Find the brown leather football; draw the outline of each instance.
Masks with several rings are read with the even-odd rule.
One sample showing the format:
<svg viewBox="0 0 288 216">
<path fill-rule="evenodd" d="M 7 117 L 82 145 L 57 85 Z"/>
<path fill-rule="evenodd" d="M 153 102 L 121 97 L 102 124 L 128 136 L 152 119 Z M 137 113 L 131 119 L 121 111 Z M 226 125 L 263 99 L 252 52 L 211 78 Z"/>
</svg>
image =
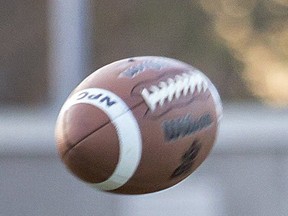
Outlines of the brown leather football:
<svg viewBox="0 0 288 216">
<path fill-rule="evenodd" d="M 80 83 L 70 95 L 60 111 L 56 125 L 56 132 L 57 147 L 62 160 L 70 171 L 87 183 L 98 189 L 115 193 L 128 194 L 143 194 L 157 191 L 171 187 L 189 176 L 205 159 L 209 153 L 215 141 L 218 127 L 218 123 L 222 113 L 221 101 L 216 89 L 207 77 L 198 70 L 189 65 L 177 60 L 163 57 L 145 56 L 120 60 L 105 66 L 97 70 Z"/>
</svg>

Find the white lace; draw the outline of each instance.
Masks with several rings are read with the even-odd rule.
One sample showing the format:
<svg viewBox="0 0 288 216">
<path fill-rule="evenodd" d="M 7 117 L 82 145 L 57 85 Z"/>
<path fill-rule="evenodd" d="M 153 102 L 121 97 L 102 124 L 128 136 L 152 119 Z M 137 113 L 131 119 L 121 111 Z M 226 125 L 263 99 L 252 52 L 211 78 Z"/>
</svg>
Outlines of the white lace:
<svg viewBox="0 0 288 216">
<path fill-rule="evenodd" d="M 141 94 L 147 105 L 152 112 L 156 109 L 157 104 L 162 107 L 166 99 L 170 103 L 174 98 L 177 99 L 181 96 L 185 96 L 189 93 L 192 95 L 196 91 L 201 92 L 201 91 L 205 92 L 208 88 L 208 82 L 206 78 L 199 73 L 191 72 L 187 72 L 180 75 L 176 75 L 174 78 L 170 78 L 165 81 L 161 81 L 159 84 L 151 86 L 149 89 L 145 88 L 142 90 Z"/>
</svg>

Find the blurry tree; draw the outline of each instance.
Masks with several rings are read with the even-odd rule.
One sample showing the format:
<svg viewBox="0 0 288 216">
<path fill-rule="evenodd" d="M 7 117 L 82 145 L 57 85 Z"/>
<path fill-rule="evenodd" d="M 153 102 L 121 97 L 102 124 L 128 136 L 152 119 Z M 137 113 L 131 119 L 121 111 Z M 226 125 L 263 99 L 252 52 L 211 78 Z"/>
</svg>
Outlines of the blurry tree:
<svg viewBox="0 0 288 216">
<path fill-rule="evenodd" d="M 282 0 L 200 0 L 201 4 L 204 10 L 210 15 L 213 20 L 214 28 L 217 35 L 221 38 L 224 45 L 229 48 L 231 54 L 242 63 L 243 67 L 242 76 L 247 82 L 247 86 L 253 93 L 267 102 L 276 105 L 288 105 L 288 0 Z"/>
</svg>

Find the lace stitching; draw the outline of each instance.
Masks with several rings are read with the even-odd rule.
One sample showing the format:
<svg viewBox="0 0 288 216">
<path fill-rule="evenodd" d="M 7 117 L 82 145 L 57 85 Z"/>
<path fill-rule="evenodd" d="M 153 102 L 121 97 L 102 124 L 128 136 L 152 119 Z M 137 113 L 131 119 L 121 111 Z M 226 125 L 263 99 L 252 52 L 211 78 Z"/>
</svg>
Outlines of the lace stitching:
<svg viewBox="0 0 288 216">
<path fill-rule="evenodd" d="M 186 96 L 189 92 L 192 96 L 196 91 L 199 93 L 202 91 L 205 92 L 208 88 L 208 82 L 204 76 L 199 73 L 186 72 L 180 75 L 176 75 L 173 79 L 169 77 L 166 81 L 162 81 L 156 85 L 152 85 L 149 89 L 145 88 L 142 90 L 141 94 L 144 100 L 151 111 L 153 111 L 156 109 L 157 105 L 162 106 L 164 105 L 165 101 L 170 102 L 174 99 L 178 99 L 182 96 Z"/>
</svg>

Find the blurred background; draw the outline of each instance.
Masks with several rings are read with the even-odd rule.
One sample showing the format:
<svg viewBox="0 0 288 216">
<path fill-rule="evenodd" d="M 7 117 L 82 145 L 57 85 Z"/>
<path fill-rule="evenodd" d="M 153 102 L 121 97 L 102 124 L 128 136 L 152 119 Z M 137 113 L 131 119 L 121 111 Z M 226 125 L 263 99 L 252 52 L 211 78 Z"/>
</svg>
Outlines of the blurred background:
<svg viewBox="0 0 288 216">
<path fill-rule="evenodd" d="M 0 0 L 0 7 L 0 215 L 7 216 L 21 215 L 97 215 L 118 216 L 158 215 L 241 216 L 245 215 L 258 216 L 272 215 L 283 216 L 288 215 L 288 5 L 288 0 L 201 0 L 197 1 L 147 0 L 97 1 L 81 0 L 12 0 L 8 1 Z M 198 68 L 208 76 L 218 89 L 223 101 L 224 113 L 217 141 L 208 159 L 186 181 L 166 191 L 142 196 L 119 196 L 93 190 L 68 173 L 60 161 L 55 148 L 54 127 L 59 110 L 71 90 L 84 78 L 97 69 L 116 60 L 141 55 L 165 56 L 181 60 Z"/>
</svg>

